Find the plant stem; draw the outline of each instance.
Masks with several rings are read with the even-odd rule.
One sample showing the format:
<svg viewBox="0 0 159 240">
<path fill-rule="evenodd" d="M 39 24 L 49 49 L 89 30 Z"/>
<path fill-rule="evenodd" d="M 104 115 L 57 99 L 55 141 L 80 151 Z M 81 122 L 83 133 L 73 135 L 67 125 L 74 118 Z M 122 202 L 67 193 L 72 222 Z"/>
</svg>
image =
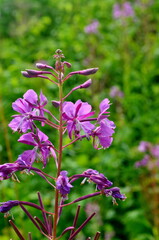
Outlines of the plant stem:
<svg viewBox="0 0 159 240">
<path fill-rule="evenodd" d="M 62 104 L 63 104 L 62 100 L 63 96 L 62 83 L 62 79 L 61 72 L 59 72 L 59 99 L 60 103 L 59 110 L 59 139 L 58 156 L 58 162 L 57 175 L 57 179 L 60 174 L 61 168 L 62 157 L 62 153 L 63 147 L 62 148 L 63 140 L 63 130 L 62 113 Z M 55 201 L 54 216 L 53 233 L 53 240 L 57 239 L 56 238 L 56 235 L 58 219 L 59 205 L 58 207 L 59 197 L 59 193 L 57 189 L 56 188 L 55 197 Z"/>
</svg>

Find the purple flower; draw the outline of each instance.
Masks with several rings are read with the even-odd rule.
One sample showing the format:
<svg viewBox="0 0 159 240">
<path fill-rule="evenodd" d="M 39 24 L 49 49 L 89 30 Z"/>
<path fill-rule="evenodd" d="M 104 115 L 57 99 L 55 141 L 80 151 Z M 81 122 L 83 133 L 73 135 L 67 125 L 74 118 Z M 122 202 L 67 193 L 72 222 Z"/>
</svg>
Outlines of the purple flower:
<svg viewBox="0 0 159 240">
<path fill-rule="evenodd" d="M 134 11 L 132 7 L 130 2 L 126 2 L 124 3 L 123 4 L 123 16 L 126 17 L 133 17 L 134 15 Z"/>
<path fill-rule="evenodd" d="M 19 205 L 19 201 L 15 200 L 11 200 L 9 201 L 0 203 L 1 207 L 0 205 L 0 211 L 1 213 L 5 213 L 9 211 L 12 207 L 17 206 Z"/>
<path fill-rule="evenodd" d="M 23 95 L 23 99 L 21 98 L 17 99 L 12 105 L 12 108 L 20 114 L 11 116 L 14 117 L 12 121 L 9 123 L 9 127 L 14 131 L 17 131 L 25 133 L 28 130 L 32 130 L 34 126 L 32 117 L 34 116 L 35 119 L 39 120 L 39 118 L 37 116 L 43 117 L 44 115 L 44 109 L 43 107 L 47 104 L 47 100 L 45 96 L 44 96 L 41 91 L 40 95 L 39 100 L 37 94 L 33 91 L 35 90 L 30 89 Z"/>
<path fill-rule="evenodd" d="M 31 117 L 33 114 L 31 106 L 23 99 L 20 98 L 13 102 L 12 107 L 14 110 L 20 113 L 20 115 L 13 115 L 14 119 L 10 122 L 8 126 L 14 131 L 25 132 L 30 129 L 32 129 L 33 123 L 33 119 L 32 121 Z"/>
<path fill-rule="evenodd" d="M 100 112 L 97 119 L 98 121 L 99 123 L 99 121 L 108 117 L 108 115 L 106 114 L 110 113 L 106 111 L 108 110 L 110 106 L 110 102 L 108 98 L 107 98 L 105 99 L 101 102 L 99 106 Z"/>
<path fill-rule="evenodd" d="M 113 17 L 116 19 L 120 18 L 122 15 L 121 8 L 120 10 L 120 5 L 119 4 L 115 4 L 113 7 Z"/>
<path fill-rule="evenodd" d="M 93 33 L 94 34 L 98 33 L 99 22 L 96 20 L 94 20 L 91 24 L 87 25 L 84 29 L 85 33 L 89 34 Z"/>
<path fill-rule="evenodd" d="M 44 114 L 44 107 L 47 103 L 48 102 L 46 97 L 43 95 L 42 90 L 39 97 L 39 98 L 38 100 L 38 96 L 34 90 L 31 89 L 27 91 L 23 96 L 24 100 L 33 108 L 34 108 L 35 115 L 40 116 L 42 116 L 43 118 Z"/>
<path fill-rule="evenodd" d="M 100 126 L 99 126 L 93 131 L 92 136 L 94 139 L 94 148 L 99 149 L 99 144 L 104 148 L 108 148 L 111 144 L 113 140 L 112 135 L 114 132 L 115 125 L 113 121 L 111 121 L 106 118 L 107 119 L 105 119 L 101 121 L 100 122 Z"/>
<path fill-rule="evenodd" d="M 81 130 L 83 130 L 86 135 L 90 134 L 92 130 L 93 130 L 95 126 L 92 124 L 90 122 L 88 117 L 92 116 L 94 113 L 95 112 L 91 112 L 92 107 L 86 102 L 82 102 L 81 100 L 77 100 L 75 104 L 71 102 L 64 102 L 63 107 L 63 112 L 62 117 L 63 115 L 63 120 L 66 121 L 67 124 L 67 128 L 70 139 L 72 138 L 72 136 L 73 132 L 75 136 L 79 137 L 80 135 Z"/>
<path fill-rule="evenodd" d="M 0 165 L 0 180 L 4 180 L 10 178 L 13 174 L 15 172 L 21 170 L 21 169 L 18 163 L 14 162 L 16 163 L 6 163 L 2 165 Z"/>
<path fill-rule="evenodd" d="M 89 180 L 93 181 L 96 185 L 97 183 L 97 188 L 100 190 L 105 189 L 103 188 L 107 188 L 110 187 L 114 184 L 106 178 L 102 173 L 98 174 L 92 175 L 89 177 Z"/>
<path fill-rule="evenodd" d="M 24 166 L 31 167 L 34 162 L 38 156 L 36 150 L 37 149 L 32 149 L 34 150 L 28 150 L 24 151 L 21 155 L 19 155 L 17 160 L 16 161 L 21 167 L 21 165 Z"/>
<path fill-rule="evenodd" d="M 136 168 L 146 166 L 148 163 L 150 159 L 150 156 L 149 155 L 145 155 L 143 159 L 141 161 L 137 161 L 135 164 L 135 166 Z"/>
<path fill-rule="evenodd" d="M 60 195 L 61 194 L 63 198 L 66 198 L 67 194 L 69 193 L 71 188 L 73 187 L 69 182 L 69 178 L 67 176 L 68 172 L 66 171 L 61 171 L 59 176 L 58 177 L 56 181 L 56 188 L 60 191 Z"/>
<path fill-rule="evenodd" d="M 139 145 L 138 149 L 140 152 L 144 152 L 148 151 L 151 147 L 151 143 L 150 143 L 146 141 L 141 141 Z"/>
<path fill-rule="evenodd" d="M 27 133 L 22 135 L 18 140 L 18 142 L 34 146 L 34 149 L 32 150 L 25 151 L 21 157 L 25 163 L 25 161 L 29 162 L 29 160 L 31 165 L 32 165 L 36 158 L 40 158 L 42 161 L 45 168 L 48 159 L 50 155 L 50 152 L 55 159 L 56 159 L 56 155 L 54 150 L 53 147 L 52 143 L 48 140 L 48 136 L 46 135 L 38 129 L 37 128 L 36 134 L 31 132 L 32 133 Z"/>
<path fill-rule="evenodd" d="M 118 18 L 125 17 L 123 18 L 128 17 L 133 17 L 134 15 L 134 11 L 132 7 L 130 2 L 126 2 L 120 5 L 121 4 L 115 4 L 113 8 L 113 17 L 116 19 L 120 19 Z"/>
</svg>

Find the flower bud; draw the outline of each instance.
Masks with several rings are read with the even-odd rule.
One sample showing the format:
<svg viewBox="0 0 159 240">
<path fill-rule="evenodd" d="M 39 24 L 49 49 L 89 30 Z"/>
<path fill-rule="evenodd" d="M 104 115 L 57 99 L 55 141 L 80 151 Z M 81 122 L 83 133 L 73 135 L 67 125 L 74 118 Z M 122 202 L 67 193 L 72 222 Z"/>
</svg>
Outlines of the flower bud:
<svg viewBox="0 0 159 240">
<path fill-rule="evenodd" d="M 60 104 L 60 101 L 53 100 L 52 103 L 52 105 L 56 108 L 58 108 Z"/>
<path fill-rule="evenodd" d="M 80 88 L 87 88 L 92 84 L 92 80 L 90 79 L 88 80 L 82 84 L 81 83 Z"/>
<path fill-rule="evenodd" d="M 98 68 L 89 68 L 91 69 L 82 70 L 69 73 L 69 75 L 76 75 L 74 74 L 87 75 L 85 76 L 90 75 L 96 73 L 98 70 Z"/>
<path fill-rule="evenodd" d="M 26 71 L 27 71 L 29 75 L 36 76 L 43 73 L 43 71 L 34 70 L 30 69 L 26 69 Z"/>
<path fill-rule="evenodd" d="M 32 78 L 34 76 L 30 75 L 27 71 L 21 71 L 21 72 L 23 76 L 28 78 Z"/>
<path fill-rule="evenodd" d="M 36 67 L 40 69 L 46 69 L 44 68 L 52 69 L 52 67 L 48 65 L 41 63 L 36 63 Z"/>
<path fill-rule="evenodd" d="M 67 66 L 69 68 L 72 66 L 71 63 L 70 63 L 66 61 L 64 61 L 63 64 Z"/>
<path fill-rule="evenodd" d="M 26 71 L 27 71 L 29 75 L 36 76 L 38 76 L 42 74 L 51 74 L 51 72 L 47 71 L 41 71 L 29 69 L 26 69 Z"/>
</svg>

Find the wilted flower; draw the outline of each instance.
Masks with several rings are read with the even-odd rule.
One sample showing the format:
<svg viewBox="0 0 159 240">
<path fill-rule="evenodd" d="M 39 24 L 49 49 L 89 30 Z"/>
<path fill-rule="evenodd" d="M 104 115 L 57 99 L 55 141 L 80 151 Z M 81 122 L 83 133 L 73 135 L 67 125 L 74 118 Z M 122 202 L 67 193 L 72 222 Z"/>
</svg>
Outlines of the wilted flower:
<svg viewBox="0 0 159 240">
<path fill-rule="evenodd" d="M 22 169 L 19 165 L 19 164 L 15 162 L 16 163 L 7 163 L 0 165 L 0 180 L 4 180 L 10 178 L 13 174 L 13 173 L 17 171 L 22 170 Z"/>
<path fill-rule="evenodd" d="M 119 198 L 121 200 L 125 200 L 126 198 L 125 194 L 121 194 L 120 192 L 120 188 L 116 187 L 115 187 L 108 189 L 104 189 L 103 191 L 106 197 L 111 196 L 114 198 Z"/>
<path fill-rule="evenodd" d="M 66 171 L 61 171 L 59 176 L 58 177 L 56 181 L 56 187 L 60 192 L 61 196 L 64 198 L 66 198 L 67 194 L 69 193 L 71 188 L 73 187 L 69 182 L 69 178 L 67 176 L 68 172 Z"/>
<path fill-rule="evenodd" d="M 0 203 L 1 207 L 0 205 L 0 211 L 1 213 L 5 213 L 9 211 L 12 207 L 17 206 L 19 205 L 19 201 L 15 200 L 11 200 L 6 202 L 2 202 Z"/>
<path fill-rule="evenodd" d="M 104 188 L 107 188 L 112 186 L 114 184 L 106 178 L 102 173 L 99 174 L 97 174 L 93 175 L 93 174 L 89 177 L 90 178 L 88 179 L 96 184 L 98 189 L 101 190 Z"/>
</svg>

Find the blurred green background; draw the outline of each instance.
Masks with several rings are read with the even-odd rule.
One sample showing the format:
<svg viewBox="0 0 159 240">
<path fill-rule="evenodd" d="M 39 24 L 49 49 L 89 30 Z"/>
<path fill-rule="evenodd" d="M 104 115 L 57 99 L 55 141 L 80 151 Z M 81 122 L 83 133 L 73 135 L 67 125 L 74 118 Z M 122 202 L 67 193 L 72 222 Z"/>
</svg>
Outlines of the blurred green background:
<svg viewBox="0 0 159 240">
<path fill-rule="evenodd" d="M 88 168 L 94 168 L 103 173 L 117 186 L 121 188 L 121 192 L 126 194 L 127 198 L 125 202 L 119 202 L 119 206 L 113 206 L 110 198 L 100 197 L 80 203 L 82 207 L 80 221 L 84 220 L 88 214 L 97 209 L 97 215 L 78 236 L 77 240 L 84 240 L 88 236 L 93 236 L 97 230 L 101 231 L 103 240 L 155 240 L 159 239 L 158 229 L 159 225 L 159 217 L 154 222 L 154 213 L 159 211 L 157 205 L 154 201 L 159 201 L 154 195 L 151 184 L 146 183 L 150 175 L 149 171 L 134 168 L 135 162 L 141 159 L 143 155 L 138 152 L 139 141 L 145 140 L 155 144 L 159 143 L 159 31 L 159 0 L 135 0 L 129 2 L 133 10 L 132 16 L 123 16 L 115 17 L 113 13 L 115 4 L 120 4 L 121 9 L 125 1 L 109 0 L 68 0 L 0 0 L 0 37 L 1 45 L 0 56 L 1 60 L 0 73 L 1 77 L 0 82 L 0 164 L 7 162 L 14 162 L 19 154 L 30 148 L 16 142 L 19 137 L 18 133 L 13 134 L 8 125 L 14 112 L 11 106 L 12 102 L 23 95 L 29 88 L 33 89 L 38 93 L 42 90 L 49 100 L 57 99 L 57 88 L 46 80 L 36 79 L 26 79 L 20 74 L 22 70 L 35 67 L 35 63 L 43 60 L 49 64 L 54 65 L 53 55 L 56 49 L 61 48 L 67 61 L 72 63 L 71 71 L 94 67 L 99 67 L 99 71 L 94 75 L 92 75 L 93 83 L 90 89 L 80 90 L 70 96 L 69 100 L 74 101 L 78 98 L 84 101 L 88 101 L 98 112 L 98 107 L 101 100 L 108 97 L 112 104 L 110 109 L 111 113 L 110 119 L 114 121 L 116 125 L 113 144 L 109 149 L 96 151 L 87 140 L 76 143 L 64 151 L 63 169 L 69 170 L 69 175 L 82 172 Z M 1 182 L 0 202 L 16 199 L 37 202 L 37 191 L 41 192 L 46 207 L 51 212 L 53 201 L 53 190 L 37 176 L 30 176 L 18 174 L 21 183 L 14 183 L 11 179 Z M 26 238 L 29 231 L 33 233 L 33 240 L 44 239 L 21 210 L 17 207 L 12 210 L 12 214 L 9 218 L 14 218 L 17 225 Z M 8 222 L 1 213 L 0 218 L 0 240 L 17 239 Z M 60 222 L 60 231 L 71 224 L 76 208 L 67 206 Z M 95 190 L 89 184 L 76 186 L 70 196 L 70 200 Z M 65 86 L 66 93 L 73 87 L 87 80 L 87 77 L 76 76 L 69 79 Z M 56 146 L 57 140 L 55 133 L 51 134 L 50 129 L 45 127 L 46 132 Z M 113 96 L 111 90 L 115 86 L 122 92 L 123 96 Z M 45 169 L 52 174 L 54 169 L 52 159 Z M 158 182 L 156 178 L 151 180 L 155 182 L 155 194 L 159 191 Z M 32 209 L 32 215 L 38 214 Z M 50 103 L 49 108 L 54 111 Z M 156 206 L 155 210 L 152 206 Z"/>
</svg>

